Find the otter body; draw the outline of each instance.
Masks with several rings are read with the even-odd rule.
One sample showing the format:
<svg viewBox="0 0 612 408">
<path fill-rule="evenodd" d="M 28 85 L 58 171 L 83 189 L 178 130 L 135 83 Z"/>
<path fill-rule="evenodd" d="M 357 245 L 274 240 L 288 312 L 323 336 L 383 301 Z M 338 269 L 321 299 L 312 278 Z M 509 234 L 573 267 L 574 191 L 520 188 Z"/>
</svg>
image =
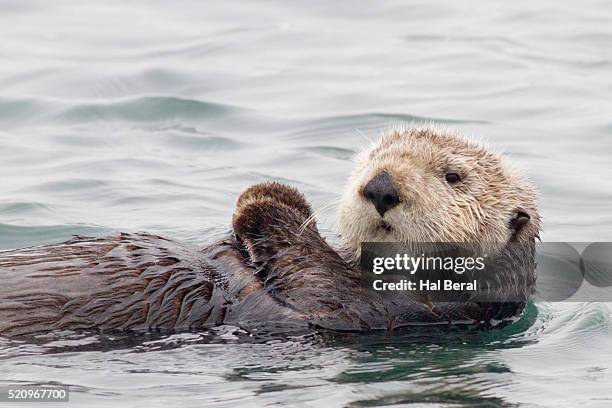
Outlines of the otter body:
<svg viewBox="0 0 612 408">
<path fill-rule="evenodd" d="M 56 330 L 142 331 L 151 330 L 190 330 L 229 324 L 250 327 L 268 323 L 304 326 L 313 325 L 340 330 L 368 330 L 387 327 L 398 318 L 385 309 L 380 299 L 368 298 L 359 282 L 359 271 L 350 267 L 323 241 L 312 240 L 300 249 L 298 245 L 288 252 L 280 251 L 256 266 L 245 259 L 239 242 L 232 238 L 216 242 L 202 249 L 148 234 L 121 234 L 100 238 L 78 237 L 60 244 L 0 252 L 0 336 L 21 336 Z M 404 308 L 403 315 L 427 313 L 428 309 L 415 302 L 411 310 Z M 304 256 L 301 260 L 296 258 L 296 248 Z"/>
<path fill-rule="evenodd" d="M 296 189 L 276 183 L 255 185 L 239 196 L 232 222 L 233 235 L 201 248 L 146 234 L 121 234 L 100 238 L 78 237 L 60 244 L 0 252 L 0 336 L 20 336 L 55 330 L 181 330 L 205 328 L 226 323 L 248 328 L 267 323 L 322 327 L 337 330 L 387 330 L 410 324 L 462 322 L 477 323 L 519 315 L 535 284 L 534 244 L 540 225 L 530 187 L 513 172 L 508 172 L 496 156 L 471 143 L 428 129 L 393 132 L 371 149 L 353 175 L 340 209 L 341 230 L 345 244 L 338 250 L 331 248 L 318 232 L 310 206 Z M 493 238 L 501 247 L 518 242 L 525 251 L 499 258 L 511 266 L 500 279 L 507 282 L 521 282 L 515 302 L 501 304 L 470 302 L 432 303 L 405 293 L 391 296 L 370 290 L 362 283 L 359 265 L 359 242 L 368 241 L 432 242 L 454 238 L 459 241 L 484 242 Z M 481 178 L 477 172 L 484 170 L 493 173 Z M 446 154 L 436 158 L 436 149 Z"/>
<path fill-rule="evenodd" d="M 65 329 L 135 330 L 160 329 L 170 330 L 196 328 L 221 324 L 235 319 L 235 314 L 248 319 L 251 309 L 241 308 L 257 297 L 257 310 L 279 320 L 292 317 L 286 310 L 256 294 L 262 287 L 252 276 L 252 270 L 245 265 L 241 255 L 230 240 L 217 242 L 203 249 L 147 234 L 118 234 L 113 236 L 98 238 L 78 237 L 60 244 L 0 252 L 0 329 L 0 335 L 20 335 L 52 330 Z"/>
</svg>

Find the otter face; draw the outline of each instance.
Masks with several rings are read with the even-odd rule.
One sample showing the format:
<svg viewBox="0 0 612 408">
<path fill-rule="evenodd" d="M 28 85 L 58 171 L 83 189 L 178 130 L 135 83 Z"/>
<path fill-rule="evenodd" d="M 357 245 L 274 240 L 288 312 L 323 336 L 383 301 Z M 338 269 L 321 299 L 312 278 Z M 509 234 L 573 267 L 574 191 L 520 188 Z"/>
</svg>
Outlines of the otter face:
<svg viewBox="0 0 612 408">
<path fill-rule="evenodd" d="M 370 241 L 499 243 L 517 239 L 534 240 L 539 230 L 539 217 L 537 213 L 535 192 L 528 182 L 516 171 L 503 162 L 500 156 L 487 150 L 480 144 L 451 133 L 431 128 L 412 128 L 408 129 L 394 129 L 368 150 L 361 153 L 340 203 L 338 217 L 340 233 L 349 246 L 357 250 L 361 242 Z"/>
</svg>

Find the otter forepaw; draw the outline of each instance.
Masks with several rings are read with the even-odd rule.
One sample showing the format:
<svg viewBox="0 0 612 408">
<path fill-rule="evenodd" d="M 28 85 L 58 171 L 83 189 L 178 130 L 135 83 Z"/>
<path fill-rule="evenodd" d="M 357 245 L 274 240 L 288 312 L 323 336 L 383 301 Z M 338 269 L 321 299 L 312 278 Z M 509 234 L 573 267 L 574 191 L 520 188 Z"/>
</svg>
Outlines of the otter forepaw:
<svg viewBox="0 0 612 408">
<path fill-rule="evenodd" d="M 242 206 L 251 204 L 263 200 L 269 199 L 285 205 L 298 211 L 306 218 L 311 216 L 312 212 L 311 208 L 303 195 L 298 190 L 293 187 L 276 182 L 268 182 L 254 185 L 245 190 L 239 197 L 236 204 L 237 213 Z"/>
<path fill-rule="evenodd" d="M 238 199 L 232 222 L 234 232 L 237 237 L 244 245 L 252 260 L 258 262 L 264 261 L 275 254 L 279 249 L 289 246 L 294 243 L 304 227 L 315 228 L 314 224 L 310 219 L 312 212 L 303 195 L 294 188 L 274 182 L 255 185 L 246 190 Z"/>
</svg>

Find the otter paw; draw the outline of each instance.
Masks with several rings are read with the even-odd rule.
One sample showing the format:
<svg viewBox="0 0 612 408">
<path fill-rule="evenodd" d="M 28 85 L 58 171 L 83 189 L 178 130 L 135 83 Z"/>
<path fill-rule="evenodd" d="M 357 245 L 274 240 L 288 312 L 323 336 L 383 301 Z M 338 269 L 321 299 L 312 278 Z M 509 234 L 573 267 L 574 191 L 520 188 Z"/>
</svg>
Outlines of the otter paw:
<svg viewBox="0 0 612 408">
<path fill-rule="evenodd" d="M 240 195 L 236 204 L 236 211 L 240 211 L 241 207 L 262 201 L 274 201 L 296 210 L 306 218 L 310 217 L 312 213 L 311 208 L 302 194 L 295 188 L 276 182 L 268 182 L 251 186 Z"/>
<path fill-rule="evenodd" d="M 233 231 L 240 242 L 244 245 L 252 260 L 256 262 L 263 262 L 276 254 L 280 250 L 300 241 L 300 236 L 304 228 L 316 232 L 314 221 L 310 219 L 312 212 L 303 195 L 294 188 L 277 183 L 266 183 L 253 186 L 246 190 L 238 199 L 236 209 L 232 219 Z"/>
<path fill-rule="evenodd" d="M 244 204 L 238 207 L 232 218 L 232 225 L 234 233 L 239 242 L 243 245 L 253 262 L 265 262 L 283 249 L 289 247 L 296 232 L 305 218 L 297 210 L 268 197 L 263 197 Z"/>
</svg>

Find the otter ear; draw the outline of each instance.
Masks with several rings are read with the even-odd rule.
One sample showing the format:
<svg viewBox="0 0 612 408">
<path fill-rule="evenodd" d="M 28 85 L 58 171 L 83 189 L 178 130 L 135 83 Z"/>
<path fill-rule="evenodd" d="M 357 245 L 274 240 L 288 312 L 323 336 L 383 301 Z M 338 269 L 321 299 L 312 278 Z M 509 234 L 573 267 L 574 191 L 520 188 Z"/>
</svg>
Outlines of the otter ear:
<svg viewBox="0 0 612 408">
<path fill-rule="evenodd" d="M 531 217 L 525 212 L 521 210 L 516 210 L 509 223 L 509 227 L 517 233 L 530 221 Z"/>
</svg>

